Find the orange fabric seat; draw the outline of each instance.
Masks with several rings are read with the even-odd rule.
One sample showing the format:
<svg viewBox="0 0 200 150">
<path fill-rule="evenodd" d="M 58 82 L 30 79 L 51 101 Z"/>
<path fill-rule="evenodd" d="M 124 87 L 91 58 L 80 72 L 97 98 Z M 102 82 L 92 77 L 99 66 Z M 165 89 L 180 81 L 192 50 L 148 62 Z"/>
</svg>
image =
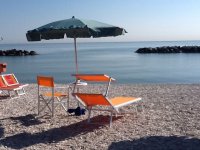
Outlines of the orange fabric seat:
<svg viewBox="0 0 200 150">
<path fill-rule="evenodd" d="M 117 97 L 110 99 L 111 104 L 114 106 L 119 106 L 119 105 L 131 102 L 138 101 L 138 98 L 132 97 Z"/>
<path fill-rule="evenodd" d="M 77 96 L 84 102 L 84 106 L 88 106 L 103 105 L 110 105 L 108 101 L 106 101 L 105 97 L 101 94 L 88 94 L 78 93 L 74 93 L 73 95 Z"/>
<path fill-rule="evenodd" d="M 7 83 L 8 86 L 17 85 L 19 85 L 18 81 L 16 79 L 13 74 L 7 74 L 3 75 L 3 77 L 4 78 L 6 83 Z"/>
<path fill-rule="evenodd" d="M 88 107 L 89 106 L 93 106 L 97 105 L 117 107 L 131 103 L 137 102 L 137 101 L 141 100 L 141 98 L 129 97 L 117 97 L 110 99 L 107 98 L 101 94 L 96 94 L 80 93 L 73 93 L 74 96 L 80 100 L 81 100 L 83 105 Z"/>
<path fill-rule="evenodd" d="M 110 79 L 114 81 L 115 79 L 108 76 L 109 75 L 101 74 L 74 74 L 71 76 L 75 76 L 77 80 L 89 81 L 102 82 L 109 82 Z"/>
<path fill-rule="evenodd" d="M 58 92 L 54 93 L 54 97 L 62 97 L 67 96 L 67 94 L 59 93 L 61 92 Z M 53 95 L 52 93 L 48 92 L 46 93 L 43 94 L 43 95 L 48 97 L 52 97 Z"/>
<path fill-rule="evenodd" d="M 0 76 L 0 88 L 7 87 L 4 82 L 2 76 Z"/>
</svg>

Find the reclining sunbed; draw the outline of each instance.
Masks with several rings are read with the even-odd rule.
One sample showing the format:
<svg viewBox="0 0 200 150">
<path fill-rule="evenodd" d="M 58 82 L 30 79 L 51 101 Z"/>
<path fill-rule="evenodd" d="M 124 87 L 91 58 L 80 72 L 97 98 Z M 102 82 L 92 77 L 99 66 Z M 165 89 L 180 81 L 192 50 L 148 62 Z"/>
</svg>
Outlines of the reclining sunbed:
<svg viewBox="0 0 200 150">
<path fill-rule="evenodd" d="M 4 74 L 0 75 L 0 89 L 3 93 L 7 94 L 4 92 L 7 92 L 9 97 L 12 98 L 16 98 L 22 95 L 26 94 L 24 88 L 25 87 L 29 85 L 27 84 L 20 84 L 14 74 Z"/>
<path fill-rule="evenodd" d="M 108 92 L 111 81 L 116 80 L 104 74 L 93 75 L 81 74 L 76 74 L 78 75 L 73 75 L 76 77 L 77 81 L 80 80 L 86 81 L 101 82 L 108 82 L 107 86 L 106 91 L 104 94 L 100 94 L 82 93 L 73 93 L 73 96 L 89 111 L 88 116 L 88 122 L 90 122 L 91 112 L 93 110 L 109 111 L 111 113 L 110 116 L 110 125 L 111 127 L 113 113 L 119 114 L 121 113 L 119 109 L 124 106 L 126 106 L 132 104 L 141 100 L 141 98 L 139 97 L 117 97 L 109 99 L 108 96 Z M 104 106 L 108 107 L 107 109 L 93 108 L 96 106 Z"/>
</svg>

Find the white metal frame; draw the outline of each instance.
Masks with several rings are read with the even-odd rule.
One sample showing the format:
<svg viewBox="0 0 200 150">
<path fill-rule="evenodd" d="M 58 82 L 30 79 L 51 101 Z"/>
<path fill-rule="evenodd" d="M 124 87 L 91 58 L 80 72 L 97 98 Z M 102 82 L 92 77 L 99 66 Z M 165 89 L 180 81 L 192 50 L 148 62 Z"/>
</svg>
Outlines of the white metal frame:
<svg viewBox="0 0 200 150">
<path fill-rule="evenodd" d="M 41 112 L 45 110 L 46 106 L 48 108 L 50 113 L 51 113 L 51 117 L 55 116 L 54 115 L 55 108 L 60 104 L 67 113 L 69 106 L 69 93 L 70 88 L 68 85 L 67 90 L 68 88 L 66 96 L 55 96 L 56 92 L 55 93 L 55 89 L 63 88 L 67 88 L 65 87 L 46 87 L 39 85 L 38 86 L 38 114 L 39 116 Z M 40 92 L 41 87 L 42 88 L 51 88 L 51 95 L 53 96 L 45 96 L 45 94 Z M 41 103 L 42 101 L 45 105 L 41 108 L 40 102 Z M 67 106 L 64 105 L 67 103 Z M 51 104 L 51 106 L 48 105 Z M 55 105 L 56 104 L 58 105 Z"/>
</svg>

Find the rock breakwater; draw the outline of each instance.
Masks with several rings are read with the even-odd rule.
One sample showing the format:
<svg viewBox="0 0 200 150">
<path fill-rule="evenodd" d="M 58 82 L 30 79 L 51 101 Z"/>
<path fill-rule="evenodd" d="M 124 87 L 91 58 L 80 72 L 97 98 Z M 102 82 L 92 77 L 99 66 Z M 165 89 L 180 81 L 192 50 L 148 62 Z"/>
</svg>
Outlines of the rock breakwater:
<svg viewBox="0 0 200 150">
<path fill-rule="evenodd" d="M 15 49 L 11 49 L 9 50 L 0 50 L 0 56 L 30 56 L 31 54 L 31 56 L 35 55 L 39 55 L 34 51 L 20 50 Z"/>
<path fill-rule="evenodd" d="M 164 46 L 162 47 L 154 47 L 156 48 L 148 47 L 140 48 L 135 52 L 138 53 L 200 53 L 200 46 Z"/>
</svg>

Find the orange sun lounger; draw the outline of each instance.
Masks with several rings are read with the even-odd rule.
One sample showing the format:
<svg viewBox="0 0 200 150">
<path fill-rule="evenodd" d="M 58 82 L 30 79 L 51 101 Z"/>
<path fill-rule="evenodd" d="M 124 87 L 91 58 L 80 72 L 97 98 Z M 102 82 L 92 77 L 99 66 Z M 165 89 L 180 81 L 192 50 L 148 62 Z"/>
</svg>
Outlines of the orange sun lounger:
<svg viewBox="0 0 200 150">
<path fill-rule="evenodd" d="M 73 94 L 80 103 L 87 108 L 89 112 L 88 117 L 88 122 L 90 122 L 91 111 L 94 110 L 103 110 L 101 109 L 93 109 L 94 106 L 108 106 L 109 108 L 110 109 L 105 109 L 102 111 L 109 111 L 111 112 L 110 119 L 110 127 L 112 123 L 112 117 L 114 112 L 116 113 L 120 113 L 119 108 L 126 106 L 139 101 L 141 100 L 141 98 L 129 97 L 117 97 L 110 99 L 109 99 L 102 94 L 97 94 L 79 93 L 73 93 Z"/>
<path fill-rule="evenodd" d="M 141 98 L 129 97 L 117 97 L 110 99 L 108 97 L 108 91 L 112 80 L 113 82 L 115 79 L 104 74 L 76 74 L 72 76 L 75 76 L 76 78 L 76 82 L 78 82 L 80 80 L 84 81 L 97 82 L 107 82 L 107 86 L 106 90 L 104 94 L 94 94 L 84 93 L 74 92 L 73 95 L 80 103 L 87 108 L 89 112 L 88 115 L 88 122 L 90 122 L 91 112 L 93 110 L 108 111 L 111 113 L 110 118 L 110 125 L 111 127 L 113 113 L 121 113 L 119 109 L 124 106 L 126 106 L 139 101 L 141 100 Z M 107 109 L 98 109 L 92 108 L 96 106 L 105 106 L 110 107 Z"/>
<path fill-rule="evenodd" d="M 0 90 L 5 93 L 5 91 L 7 91 L 10 98 L 16 98 L 22 95 L 26 94 L 24 88 L 25 87 L 29 85 L 27 84 L 19 84 L 18 80 L 17 79 L 14 74 L 4 74 L 0 75 Z"/>
<path fill-rule="evenodd" d="M 4 81 L 7 86 L 16 86 L 14 85 L 19 86 L 24 87 L 29 85 L 27 84 L 20 84 L 17 79 L 15 75 L 13 74 L 2 74 L 2 77 Z"/>
</svg>

